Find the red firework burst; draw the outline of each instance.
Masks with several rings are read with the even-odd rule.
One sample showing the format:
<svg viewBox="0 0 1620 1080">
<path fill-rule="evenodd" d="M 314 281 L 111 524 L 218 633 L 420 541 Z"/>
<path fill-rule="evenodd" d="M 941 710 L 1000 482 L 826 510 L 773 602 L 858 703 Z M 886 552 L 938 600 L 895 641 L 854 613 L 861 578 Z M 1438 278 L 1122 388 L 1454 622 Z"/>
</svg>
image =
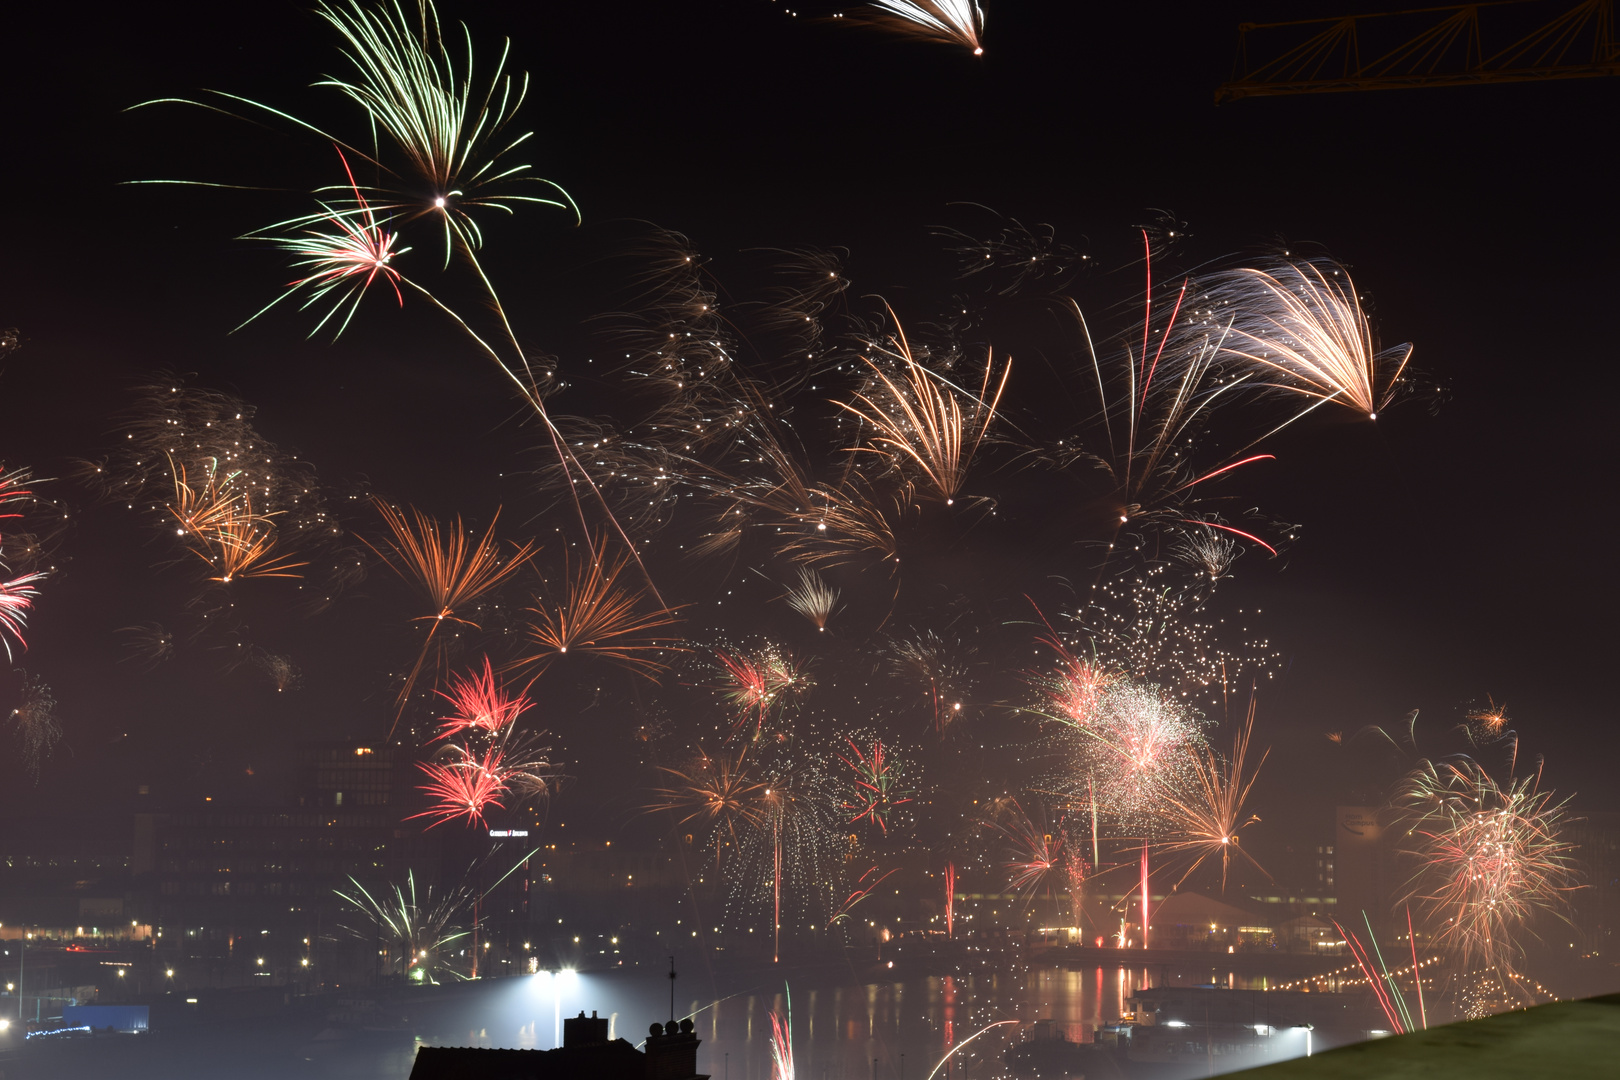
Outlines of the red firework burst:
<svg viewBox="0 0 1620 1080">
<path fill-rule="evenodd" d="M 450 715 L 441 718 L 439 739 L 444 739 L 461 732 L 474 729 L 493 734 L 516 721 L 517 717 L 530 708 L 532 704 L 520 694 L 509 694 L 493 673 L 491 662 L 486 655 L 481 673 L 476 669 L 466 675 L 452 675 L 448 690 L 436 692 L 453 706 Z"/>
<path fill-rule="evenodd" d="M 429 782 L 418 788 L 435 801 L 428 809 L 407 819 L 426 817 L 433 819 L 429 829 L 464 817 L 468 824 L 484 824 L 484 812 L 488 807 L 504 808 L 501 798 L 509 792 L 508 771 L 503 764 L 503 752 L 498 748 L 491 748 L 479 759 L 462 750 L 462 757 L 445 765 L 434 763 L 419 763 L 418 767 L 429 777 Z"/>
</svg>

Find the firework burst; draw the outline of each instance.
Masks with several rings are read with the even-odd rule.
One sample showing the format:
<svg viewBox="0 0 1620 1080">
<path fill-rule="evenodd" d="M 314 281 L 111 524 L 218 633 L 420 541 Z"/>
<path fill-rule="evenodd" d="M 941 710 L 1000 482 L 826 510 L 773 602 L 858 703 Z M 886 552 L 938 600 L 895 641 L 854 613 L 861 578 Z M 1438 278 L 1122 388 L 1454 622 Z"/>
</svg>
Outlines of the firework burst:
<svg viewBox="0 0 1620 1080">
<path fill-rule="evenodd" d="M 406 820 L 425 817 L 431 819 L 429 829 L 464 818 L 468 824 L 484 824 L 485 810 L 505 808 L 501 800 L 511 792 L 500 748 L 492 747 L 481 758 L 461 747 L 451 747 L 455 757 L 447 764 L 428 762 L 418 763 L 418 768 L 428 777 L 428 782 L 418 788 L 432 801 L 428 810 L 409 816 Z"/>
<path fill-rule="evenodd" d="M 1409 774 L 1394 802 L 1406 821 L 1409 844 L 1404 853 L 1418 865 L 1406 897 L 1419 903 L 1437 930 L 1435 943 L 1460 949 L 1465 965 L 1477 957 L 1489 966 L 1509 969 L 1521 951 L 1520 936 L 1539 912 L 1563 916 L 1574 884 L 1572 845 L 1560 838 L 1567 800 L 1555 803 L 1552 793 L 1541 791 L 1531 777 L 1500 784 L 1471 759 L 1457 758 L 1442 762 L 1423 761 Z"/>
<path fill-rule="evenodd" d="M 26 650 L 25 630 L 36 599 L 39 595 L 38 585 L 47 576 L 43 571 L 21 575 L 8 581 L 0 581 L 0 632 L 0 646 L 4 647 L 8 660 L 13 657 L 12 643 Z"/>
<path fill-rule="evenodd" d="M 540 649 L 516 663 L 541 673 L 552 663 L 570 652 L 594 655 L 654 680 L 665 665 L 664 653 L 684 651 L 662 630 L 679 622 L 674 610 L 660 605 L 647 606 L 644 602 L 652 593 L 649 587 L 631 585 L 623 578 L 633 556 L 625 551 L 611 557 L 603 553 L 600 545 L 591 545 L 586 558 L 565 566 L 564 596 L 554 605 L 537 596 L 531 611 L 536 617 L 526 626 L 526 635 Z"/>
<path fill-rule="evenodd" d="M 405 182 L 400 189 L 378 192 L 393 199 L 386 209 L 440 220 L 445 233 L 447 262 L 452 239 L 470 250 L 481 246 L 482 235 L 470 211 L 481 208 L 511 213 L 517 204 L 536 204 L 578 212 L 571 198 L 556 183 L 534 176 L 529 165 L 510 161 L 509 154 L 532 137 L 532 132 L 516 132 L 512 127 L 528 90 L 528 76 L 513 77 L 505 71 L 509 42 L 488 76 L 475 79 L 471 34 L 463 25 L 464 57 L 458 62 L 445 41 L 432 0 L 419 3 L 417 25 L 413 25 L 398 4 L 365 8 L 355 1 L 346 7 L 323 3 L 318 10 L 346 41 L 345 54 L 355 70 L 354 79 L 330 78 L 317 85 L 334 88 L 360 106 L 374 127 L 391 138 L 405 165 L 393 174 Z"/>
<path fill-rule="evenodd" d="M 1206 746 L 1196 747 L 1190 765 L 1193 783 L 1184 789 L 1168 788 L 1156 810 L 1169 828 L 1169 837 L 1159 846 L 1162 853 L 1191 855 L 1193 861 L 1181 878 L 1182 883 L 1206 861 L 1219 856 L 1224 894 L 1230 863 L 1234 852 L 1262 872 L 1266 872 L 1240 844 L 1240 831 L 1260 820 L 1256 814 L 1245 814 L 1244 805 L 1269 751 L 1264 752 L 1252 771 L 1246 774 L 1246 760 L 1254 718 L 1254 704 L 1252 700 L 1247 717 L 1235 736 L 1232 755 L 1225 759 Z"/>
<path fill-rule="evenodd" d="M 1095 721 L 1103 693 L 1122 677 L 1118 673 L 1109 671 L 1097 659 L 1080 656 L 1065 643 L 1057 632 L 1047 623 L 1048 633 L 1037 638 L 1036 643 L 1054 651 L 1057 663 L 1051 673 L 1028 673 L 1025 679 L 1039 691 L 1042 701 L 1035 714 L 1078 728 L 1089 728 Z"/>
<path fill-rule="evenodd" d="M 709 832 L 717 861 L 725 847 L 737 848 L 742 834 L 759 826 L 765 816 L 759 804 L 767 785 L 755 779 L 747 762 L 748 747 L 743 745 L 734 757 L 713 757 L 700 750 L 690 766 L 684 769 L 662 766 L 658 769 L 672 779 L 666 786 L 652 790 L 655 801 L 642 809 L 648 813 L 666 811 L 676 816 L 678 826 L 695 821 Z"/>
<path fill-rule="evenodd" d="M 925 696 L 935 732 L 942 735 L 962 716 L 965 699 L 972 688 L 972 680 L 965 654 L 971 652 L 960 641 L 949 639 L 930 628 L 914 637 L 894 640 L 888 645 L 883 670 L 894 679 L 922 691 Z"/>
<path fill-rule="evenodd" d="M 814 569 L 803 566 L 800 570 L 797 584 L 787 590 L 785 599 L 791 609 L 804 617 L 820 631 L 824 631 L 829 621 L 839 610 L 840 590 L 830 587 Z"/>
<path fill-rule="evenodd" d="M 868 388 L 854 395 L 855 404 L 838 402 L 839 407 L 860 420 L 863 445 L 857 450 L 880 455 L 896 473 L 906 478 L 908 490 L 922 492 L 948 506 L 953 505 L 966 480 L 973 459 L 994 418 L 1010 372 L 1010 363 L 1003 364 L 998 378 L 992 358 L 987 355 L 979 392 L 971 394 L 917 362 L 903 329 L 898 327 L 886 345 L 872 348 L 877 359 L 863 358 L 872 375 Z"/>
<path fill-rule="evenodd" d="M 1237 452 L 1196 465 L 1212 419 L 1254 376 L 1240 372 L 1224 376 L 1219 367 L 1221 337 L 1195 317 L 1196 333 L 1187 328 L 1189 280 L 1183 280 L 1168 297 L 1156 290 L 1151 236 L 1143 230 L 1146 276 L 1140 336 L 1128 332 L 1106 358 L 1098 351 L 1085 316 L 1077 303 L 1072 307 L 1088 359 L 1098 408 L 1088 428 L 1045 452 L 1049 464 L 1062 470 L 1077 465 L 1103 482 L 1085 481 L 1098 491 L 1089 505 L 1116 539 L 1126 530 L 1188 524 L 1189 508 L 1240 471 L 1274 455 L 1247 452 L 1253 441 Z"/>
<path fill-rule="evenodd" d="M 449 704 L 452 711 L 441 719 L 439 740 L 470 731 L 493 735 L 514 724 L 518 717 L 532 706 L 524 695 L 508 692 L 495 675 L 490 659 L 486 656 L 481 670 L 451 676 L 448 689 L 435 692 Z"/>
<path fill-rule="evenodd" d="M 435 898 L 431 886 L 420 897 L 411 871 L 403 888 L 396 884 L 391 887 L 393 895 L 379 899 L 351 876 L 352 894 L 337 891 L 337 895 L 352 906 L 363 921 L 358 924 L 346 924 L 342 927 L 354 938 L 369 943 L 384 942 L 388 969 L 397 974 L 420 978 L 436 984 L 441 976 L 466 978 L 451 965 L 453 943 L 467 937 L 469 932 L 454 925 L 453 920 L 468 898 L 463 890 Z"/>
<path fill-rule="evenodd" d="M 1102 814 L 1135 836 L 1148 836 L 1158 831 L 1166 791 L 1187 790 L 1194 780 L 1196 755 L 1203 744 L 1203 722 L 1198 713 L 1162 687 L 1149 683 L 1121 679 L 1108 687 L 1099 697 L 1091 725 L 1082 728 L 1066 724 L 1059 730 L 1071 733 L 1066 742 L 1072 755 L 1065 783 L 1077 794 L 1094 795 Z"/>
<path fill-rule="evenodd" d="M 277 529 L 263 515 L 254 513 L 251 499 L 245 491 L 225 504 L 223 513 L 214 520 L 206 532 L 188 534 L 194 542 L 191 551 L 215 572 L 209 580 L 225 584 L 243 580 L 270 578 L 299 578 L 304 576 L 297 571 L 310 565 L 295 554 L 280 551 Z"/>
<path fill-rule="evenodd" d="M 436 643 L 436 633 L 446 621 L 476 628 L 477 624 L 456 613 L 467 611 L 480 599 L 517 573 L 535 555 L 533 542 L 526 542 L 504 559 L 493 532 L 499 519 L 499 509 L 481 538 L 473 541 L 458 516 L 450 528 L 412 508 L 408 516 L 378 498 L 372 503 L 393 534 L 381 547 L 361 539 L 400 578 L 417 586 L 428 608 L 413 621 L 429 623 L 421 650 L 398 695 L 397 704 L 401 713 Z"/>
<path fill-rule="evenodd" d="M 753 737 L 757 739 L 762 734 L 768 717 L 774 711 L 780 712 L 792 700 L 814 686 L 813 681 L 802 665 L 776 646 L 767 646 L 750 655 L 716 650 L 715 655 L 727 680 L 721 694 L 737 713 L 734 730 L 741 731 L 752 718 L 754 724 Z"/>
<path fill-rule="evenodd" d="M 1374 420 L 1397 394 L 1413 349 L 1410 343 L 1379 351 L 1356 289 L 1345 267 L 1331 260 L 1280 258 L 1261 268 L 1242 268 L 1216 273 L 1202 281 L 1198 306 L 1208 312 L 1205 334 L 1217 341 L 1222 363 L 1258 376 L 1260 385 L 1305 403 L 1304 413 L 1332 401 Z"/>
<path fill-rule="evenodd" d="M 306 310 L 329 299 L 331 304 L 309 333 L 312 337 L 342 312 L 333 336 L 341 336 L 368 290 L 379 278 L 388 283 L 401 307 L 404 301 L 399 285 L 404 279 L 391 263 L 410 248 L 395 248 L 398 235 L 379 223 L 355 182 L 346 158 L 342 160 L 353 191 L 354 210 L 340 211 L 322 203 L 326 218 L 318 223 L 304 223 L 289 235 L 271 237 L 276 246 L 294 257 L 292 265 L 306 273 L 291 283 L 284 292 L 242 323 L 238 330 L 294 294 L 305 294 L 300 310 Z"/>
<path fill-rule="evenodd" d="M 898 768 L 891 748 L 886 747 L 881 739 L 872 738 L 869 749 L 863 750 L 853 737 L 846 740 L 853 757 L 838 755 L 853 773 L 841 808 L 852 815 L 848 820 L 849 824 L 866 821 L 877 826 L 882 833 L 887 834 L 891 816 L 896 808 L 913 801 L 912 793 L 904 787 L 903 768 Z"/>
<path fill-rule="evenodd" d="M 1002 866 L 1012 875 L 1008 887 L 1030 898 L 1049 882 L 1049 876 L 1064 864 L 1066 853 L 1062 831 L 1050 829 L 1043 820 L 1038 824 L 1016 799 L 1008 798 L 999 805 L 1000 812 L 987 823 L 1009 844 Z"/>
<path fill-rule="evenodd" d="M 1211 586 L 1230 575 L 1231 567 L 1242 552 L 1237 540 L 1229 533 L 1206 525 L 1206 527 L 1187 531 L 1171 548 L 1172 555 L 1206 577 Z"/>
<path fill-rule="evenodd" d="M 982 35 L 985 15 L 976 0 L 872 0 L 873 16 L 880 24 L 902 34 L 920 39 L 965 47 L 976 56 L 983 56 Z"/>
<path fill-rule="evenodd" d="M 21 745 L 21 760 L 37 786 L 43 768 L 65 738 L 56 711 L 57 702 L 49 687 L 40 680 L 24 673 L 19 704 L 12 711 L 10 717 L 14 731 Z"/>
</svg>

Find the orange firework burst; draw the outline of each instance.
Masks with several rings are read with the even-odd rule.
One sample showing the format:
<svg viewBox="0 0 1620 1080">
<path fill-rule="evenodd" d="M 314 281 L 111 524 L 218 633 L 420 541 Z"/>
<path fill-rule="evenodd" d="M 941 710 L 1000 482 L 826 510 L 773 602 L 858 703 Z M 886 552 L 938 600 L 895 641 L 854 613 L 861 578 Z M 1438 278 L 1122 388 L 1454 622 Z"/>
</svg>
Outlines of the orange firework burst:
<svg viewBox="0 0 1620 1080">
<path fill-rule="evenodd" d="M 1245 763 L 1256 708 L 1252 700 L 1244 725 L 1236 734 L 1231 758 L 1222 758 L 1206 746 L 1196 747 L 1190 767 L 1195 782 L 1180 789 L 1168 788 L 1156 811 L 1171 829 L 1171 838 L 1161 846 L 1161 851 L 1195 856 L 1180 880 L 1184 882 L 1205 860 L 1220 856 L 1224 893 L 1230 862 L 1235 851 L 1262 873 L 1266 872 L 1240 844 L 1240 831 L 1261 819 L 1256 815 L 1244 813 L 1244 804 L 1270 749 L 1263 753 L 1254 770 L 1245 777 Z"/>
<path fill-rule="evenodd" d="M 236 472 L 219 477 L 216 462 L 209 461 L 202 484 L 195 486 L 188 482 L 187 469 L 169 457 L 174 495 L 167 508 L 178 523 L 180 534 L 191 551 L 216 571 L 211 580 L 227 584 L 235 580 L 274 577 L 302 577 L 294 571 L 309 564 L 277 551 L 277 536 L 272 515 L 255 512 L 249 489 L 235 489 Z"/>
<path fill-rule="evenodd" d="M 565 567 L 565 596 L 553 606 L 536 596 L 536 606 L 529 609 L 537 617 L 526 627 L 527 636 L 542 649 L 518 661 L 516 665 L 542 671 L 559 657 L 571 652 L 592 654 L 653 679 L 665 666 L 661 656 L 668 651 L 682 651 L 671 636 L 654 632 L 678 622 L 674 609 L 659 606 L 647 610 L 642 603 L 652 592 L 647 586 L 630 586 L 623 579 L 632 557 L 626 552 L 607 558 L 599 543 L 588 547 L 588 557 Z"/>
<path fill-rule="evenodd" d="M 191 550 L 216 571 L 211 580 L 227 584 L 233 581 L 254 578 L 296 578 L 301 576 L 296 570 L 309 564 L 295 560 L 296 555 L 278 553 L 276 530 L 262 516 L 255 514 L 247 494 L 243 492 L 227 515 L 214 521 L 207 533 L 190 535 L 198 543 Z"/>
<path fill-rule="evenodd" d="M 642 808 L 647 813 L 667 811 L 677 816 L 677 824 L 684 825 L 695 820 L 711 830 L 717 860 L 724 845 L 736 849 L 740 839 L 739 828 L 746 830 L 758 827 L 767 819 L 760 800 L 769 790 L 766 783 L 754 781 L 747 764 L 747 749 L 744 745 L 734 758 L 712 757 L 701 750 L 692 765 L 684 770 L 661 765 L 658 770 L 672 777 L 670 785 L 651 791 L 656 801 Z"/>
<path fill-rule="evenodd" d="M 449 621 L 476 628 L 477 624 L 457 615 L 516 573 L 536 552 L 533 542 L 526 542 L 503 560 L 494 532 L 500 514 L 498 509 L 483 537 L 473 542 L 458 517 L 449 529 L 412 507 L 408 517 L 380 499 L 372 501 L 394 536 L 384 543 L 388 551 L 361 538 L 400 578 L 418 585 L 428 605 L 428 612 L 413 621 L 429 623 L 428 633 L 418 657 L 397 698 L 400 712 L 408 699 L 434 645 L 440 624 Z"/>
<path fill-rule="evenodd" d="M 1488 695 L 1487 705 L 1470 711 L 1465 719 L 1480 734 L 1492 738 L 1500 736 L 1511 721 L 1507 714 L 1505 703 L 1499 705 Z"/>
<path fill-rule="evenodd" d="M 230 473 L 220 479 L 216 462 L 209 460 L 206 470 L 206 480 L 199 486 L 192 486 L 185 465 L 174 461 L 171 454 L 169 458 L 173 487 L 173 497 L 167 508 L 179 524 L 182 535 L 206 541 L 222 528 L 228 528 L 243 517 L 243 495 L 233 487 L 238 473 Z M 249 520 L 261 520 L 253 517 L 249 511 Z"/>
</svg>

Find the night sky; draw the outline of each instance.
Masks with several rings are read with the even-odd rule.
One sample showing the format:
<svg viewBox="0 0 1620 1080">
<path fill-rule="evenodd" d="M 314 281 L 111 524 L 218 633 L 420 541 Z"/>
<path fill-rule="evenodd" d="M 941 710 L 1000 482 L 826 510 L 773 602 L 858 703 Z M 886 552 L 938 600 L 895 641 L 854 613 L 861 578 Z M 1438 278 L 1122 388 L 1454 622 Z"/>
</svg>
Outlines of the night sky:
<svg viewBox="0 0 1620 1080">
<path fill-rule="evenodd" d="M 1256 798 L 1263 817 L 1328 806 L 1348 792 L 1344 766 L 1324 733 L 1392 723 L 1419 708 L 1428 749 L 1447 749 L 1470 700 L 1506 701 L 1525 754 L 1546 756 L 1546 782 L 1590 809 L 1620 809 L 1609 775 L 1617 749 L 1612 684 L 1616 601 L 1613 307 L 1620 284 L 1612 147 L 1620 84 L 1607 80 L 1263 99 L 1213 106 L 1214 89 L 1231 71 L 1238 22 L 1377 9 L 1364 4 L 1117 5 L 989 1 L 985 57 L 786 13 L 770 0 L 708 0 L 681 4 L 445 4 L 444 18 L 468 17 L 484 52 L 510 34 L 513 66 L 534 76 L 524 122 L 538 133 L 526 157 L 579 200 L 585 224 L 535 211 L 492 234 L 489 263 L 532 348 L 555 355 L 569 386 L 553 411 L 609 412 L 615 403 L 584 362 L 603 354 L 590 320 L 620 298 L 648 222 L 688 235 L 727 289 L 747 289 L 750 248 L 845 247 L 852 291 L 923 309 L 948 295 L 933 226 L 983 228 L 993 211 L 1053 230 L 1098 265 L 1081 290 L 1090 306 L 1130 301 L 1140 283 L 1135 226 L 1173 214 L 1191 234 L 1176 254 L 1181 269 L 1277 244 L 1319 244 L 1353 267 L 1385 342 L 1407 341 L 1444 400 L 1397 406 L 1375 424 L 1325 420 L 1274 441 L 1280 461 L 1244 481 L 1243 495 L 1302 532 L 1281 560 L 1246 557 L 1228 584 L 1282 656 L 1282 676 L 1262 701 L 1257 739 L 1276 748 Z M 219 88 L 316 116 L 333 105 L 308 83 L 339 66 L 328 29 L 298 3 L 166 4 L 100 10 L 41 4 L 13 14 L 1 76 L 7 108 L 0 239 L 0 326 L 18 326 L 25 342 L 0 370 L 4 465 L 32 467 L 73 514 L 19 663 L 53 686 L 70 745 L 36 788 L 13 761 L 0 765 L 0 814 L 83 814 L 123 807 L 138 782 L 182 798 L 204 790 L 268 797 L 294 738 L 378 737 L 391 719 L 389 673 L 401 664 L 398 590 L 382 571 L 313 620 L 268 601 L 249 618 L 254 642 L 297 657 L 305 682 L 287 695 L 195 648 L 150 671 L 125 661 L 116 628 L 170 618 L 186 586 L 159 565 L 176 557 L 121 508 L 97 504 L 73 479 L 74 462 L 107 452 L 134 387 L 168 369 L 252 403 L 260 433 L 315 465 L 335 507 L 363 532 L 376 524 L 342 496 L 368 491 L 482 524 L 500 503 L 513 534 L 555 527 L 533 490 L 540 442 L 486 362 L 430 314 L 370 300 L 343 339 L 305 339 L 311 320 L 280 310 L 233 335 L 230 330 L 274 295 L 287 274 L 276 252 L 232 238 L 307 204 L 297 190 L 332 167 L 330 146 L 176 107 L 123 111 L 142 100 Z M 547 718 L 575 775 L 594 777 L 623 745 L 631 720 L 557 713 Z M 122 186 L 143 178 L 193 178 L 291 188 L 284 193 Z M 1007 533 L 996 555 L 1015 564 L 1027 554 Z M 557 813 L 593 805 L 565 789 Z"/>
</svg>

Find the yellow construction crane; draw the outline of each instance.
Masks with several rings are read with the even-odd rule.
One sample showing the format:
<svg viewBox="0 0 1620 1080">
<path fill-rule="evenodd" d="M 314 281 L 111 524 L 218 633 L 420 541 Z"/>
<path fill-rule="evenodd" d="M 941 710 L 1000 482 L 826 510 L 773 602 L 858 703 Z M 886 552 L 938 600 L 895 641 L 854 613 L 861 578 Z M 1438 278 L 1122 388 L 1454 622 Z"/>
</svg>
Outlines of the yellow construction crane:
<svg viewBox="0 0 1620 1080">
<path fill-rule="evenodd" d="M 1247 97 L 1566 79 L 1620 75 L 1620 42 L 1616 38 L 1613 0 L 1583 0 L 1572 5 L 1541 0 L 1504 0 L 1500 2 L 1447 6 L 1343 17 L 1239 26 L 1239 50 L 1233 79 L 1216 90 L 1217 104 Z"/>
</svg>

